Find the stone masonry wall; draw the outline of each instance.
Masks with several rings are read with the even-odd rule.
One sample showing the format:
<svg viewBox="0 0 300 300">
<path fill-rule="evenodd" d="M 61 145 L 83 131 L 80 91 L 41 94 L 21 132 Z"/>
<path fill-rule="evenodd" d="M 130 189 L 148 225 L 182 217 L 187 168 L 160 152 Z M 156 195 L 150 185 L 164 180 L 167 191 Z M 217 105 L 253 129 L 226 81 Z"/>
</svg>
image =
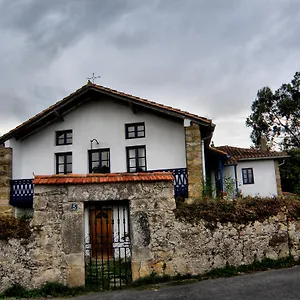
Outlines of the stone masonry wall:
<svg viewBox="0 0 300 300">
<path fill-rule="evenodd" d="M 192 124 L 191 126 L 185 127 L 186 159 L 187 168 L 188 176 L 188 202 L 191 203 L 198 199 L 202 197 L 203 189 L 203 181 L 202 158 L 202 154 L 201 135 L 200 126 L 197 124 Z"/>
<path fill-rule="evenodd" d="M 6 148 L 2 146 L 0 146 L 0 214 L 13 214 L 13 207 L 9 205 L 10 193 L 10 181 L 12 177 L 12 149 L 10 148 Z"/>
<path fill-rule="evenodd" d="M 134 280 L 149 275 L 154 271 L 159 274 L 175 275 L 179 274 L 201 274 L 214 268 L 223 267 L 227 264 L 234 265 L 248 264 L 257 259 L 270 258 L 275 259 L 292 255 L 295 259 L 299 259 L 300 253 L 300 221 L 292 221 L 288 220 L 284 211 L 261 222 L 255 222 L 244 225 L 230 224 L 217 224 L 216 229 L 209 229 L 203 221 L 193 225 L 177 220 L 174 215 L 175 203 L 173 196 L 173 182 L 132 182 L 128 183 L 68 185 L 58 186 L 35 185 L 33 235 L 28 241 L 18 240 L 0 241 L 0 291 L 16 283 L 22 284 L 28 288 L 38 287 L 48 281 L 55 281 L 72 286 L 84 285 L 85 281 L 84 254 L 84 205 L 92 201 L 129 200 L 130 206 L 130 216 L 132 255 L 132 272 Z M 73 203 L 77 203 L 77 211 L 71 208 Z"/>
<path fill-rule="evenodd" d="M 275 171 L 276 181 L 277 191 L 278 197 L 282 197 L 283 196 L 282 193 L 281 179 L 279 167 L 278 160 L 275 160 L 274 163 Z"/>
<path fill-rule="evenodd" d="M 169 212 L 151 201 L 143 202 L 134 201 L 132 204 L 135 215 L 139 215 L 139 207 L 142 206 L 147 215 L 143 217 L 147 222 L 151 236 L 150 240 L 146 243 L 140 242 L 134 245 L 134 260 L 138 261 L 137 256 L 141 257 L 139 266 L 134 266 L 134 279 L 148 275 L 153 271 L 159 274 L 167 274 L 173 276 L 177 274 L 191 274 L 195 275 L 202 274 L 215 268 L 225 267 L 227 264 L 235 266 L 252 263 L 255 259 L 260 260 L 266 258 L 277 259 L 291 255 L 298 261 L 300 254 L 300 221 L 289 221 L 283 211 L 276 216 L 271 217 L 262 222 L 255 222 L 244 225 L 232 224 L 217 224 L 217 228 L 212 230 L 205 226 L 204 222 L 192 225 L 176 220 L 171 210 L 176 204 L 168 203 Z M 136 236 L 142 229 L 137 218 L 133 218 L 133 229 Z M 143 241 L 142 237 L 137 241 Z"/>
</svg>

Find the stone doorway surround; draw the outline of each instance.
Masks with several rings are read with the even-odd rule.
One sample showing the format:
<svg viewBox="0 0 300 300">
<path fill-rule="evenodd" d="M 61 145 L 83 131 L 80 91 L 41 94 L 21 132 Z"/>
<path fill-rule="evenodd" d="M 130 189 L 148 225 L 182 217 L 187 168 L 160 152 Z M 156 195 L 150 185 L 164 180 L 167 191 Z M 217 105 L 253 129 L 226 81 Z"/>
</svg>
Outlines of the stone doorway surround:
<svg viewBox="0 0 300 300">
<path fill-rule="evenodd" d="M 36 238 L 35 258 L 37 266 L 34 271 L 32 286 L 39 286 L 46 282 L 59 282 L 72 286 L 81 286 L 85 284 L 84 238 L 85 234 L 84 214 L 86 205 L 91 202 L 129 200 L 129 217 L 132 247 L 131 254 L 132 279 L 134 280 L 150 274 L 152 270 L 149 266 L 149 261 L 153 261 L 153 255 L 148 248 L 151 234 L 150 229 L 156 221 L 148 219 L 149 212 L 158 212 L 157 218 L 166 221 L 168 214 L 176 207 L 173 195 L 173 174 L 164 172 L 154 172 L 156 173 L 113 174 L 63 175 L 35 176 L 34 183 L 34 213 L 33 224 L 39 229 Z"/>
</svg>

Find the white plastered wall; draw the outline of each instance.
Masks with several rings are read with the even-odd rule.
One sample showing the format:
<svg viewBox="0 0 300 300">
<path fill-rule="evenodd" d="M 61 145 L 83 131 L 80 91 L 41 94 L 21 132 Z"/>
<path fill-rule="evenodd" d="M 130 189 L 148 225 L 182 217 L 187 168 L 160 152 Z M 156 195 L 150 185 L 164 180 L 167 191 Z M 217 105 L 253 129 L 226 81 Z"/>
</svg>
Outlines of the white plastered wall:
<svg viewBox="0 0 300 300">
<path fill-rule="evenodd" d="M 118 104 L 111 100 L 102 100 L 89 102 L 81 106 L 64 117 L 64 121 L 59 121 L 20 141 L 11 140 L 6 144 L 13 148 L 13 179 L 29 178 L 33 178 L 33 173 L 37 175 L 50 174 L 55 174 L 55 153 L 71 151 L 73 156 L 73 173 L 84 174 L 88 173 L 88 151 L 91 147 L 90 140 L 95 139 L 99 140 L 99 145 L 93 144 L 93 149 L 102 148 L 110 148 L 110 154 L 111 172 L 127 172 L 126 153 L 126 146 L 146 145 L 147 170 L 178 168 L 186 168 L 185 143 L 185 134 L 183 124 L 152 114 L 142 112 L 134 114 L 128 106 Z M 125 139 L 125 123 L 145 122 L 146 137 L 137 139 Z M 55 146 L 55 132 L 59 130 L 66 130 L 73 129 L 73 145 L 59 146 Z"/>
</svg>

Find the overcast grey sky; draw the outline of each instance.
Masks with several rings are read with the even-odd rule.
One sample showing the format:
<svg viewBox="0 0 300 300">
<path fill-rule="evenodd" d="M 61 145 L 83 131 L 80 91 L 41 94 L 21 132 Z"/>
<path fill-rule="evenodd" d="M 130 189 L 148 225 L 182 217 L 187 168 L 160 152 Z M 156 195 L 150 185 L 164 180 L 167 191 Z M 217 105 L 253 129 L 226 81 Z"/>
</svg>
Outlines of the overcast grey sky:
<svg viewBox="0 0 300 300">
<path fill-rule="evenodd" d="M 300 70 L 300 41 L 299 37 L 300 21 L 300 0 L 113 0 L 0 0 L 0 133 L 4 133 L 85 84 L 87 78 L 94 72 L 101 77 L 96 83 L 158 102 L 180 108 L 211 119 L 217 125 L 213 139 L 216 145 L 227 144 L 248 147 L 251 143 L 249 138 L 250 130 L 245 127 L 245 120 L 250 112 L 250 107 L 258 89 L 267 85 L 273 88 L 279 87 L 281 83 L 290 81 L 294 73 Z"/>
</svg>

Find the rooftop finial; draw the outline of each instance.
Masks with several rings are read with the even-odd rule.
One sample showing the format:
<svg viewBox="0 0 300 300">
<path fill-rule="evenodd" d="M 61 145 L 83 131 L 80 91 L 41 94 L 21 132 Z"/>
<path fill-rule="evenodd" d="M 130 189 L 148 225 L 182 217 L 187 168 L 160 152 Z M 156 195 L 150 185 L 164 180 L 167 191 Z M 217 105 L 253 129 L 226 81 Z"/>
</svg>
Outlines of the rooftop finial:
<svg viewBox="0 0 300 300">
<path fill-rule="evenodd" d="M 92 75 L 92 77 L 88 78 L 86 79 L 88 79 L 88 83 L 93 83 L 94 84 L 95 83 L 95 79 L 101 78 L 101 76 L 95 76 L 94 72 Z"/>
</svg>

